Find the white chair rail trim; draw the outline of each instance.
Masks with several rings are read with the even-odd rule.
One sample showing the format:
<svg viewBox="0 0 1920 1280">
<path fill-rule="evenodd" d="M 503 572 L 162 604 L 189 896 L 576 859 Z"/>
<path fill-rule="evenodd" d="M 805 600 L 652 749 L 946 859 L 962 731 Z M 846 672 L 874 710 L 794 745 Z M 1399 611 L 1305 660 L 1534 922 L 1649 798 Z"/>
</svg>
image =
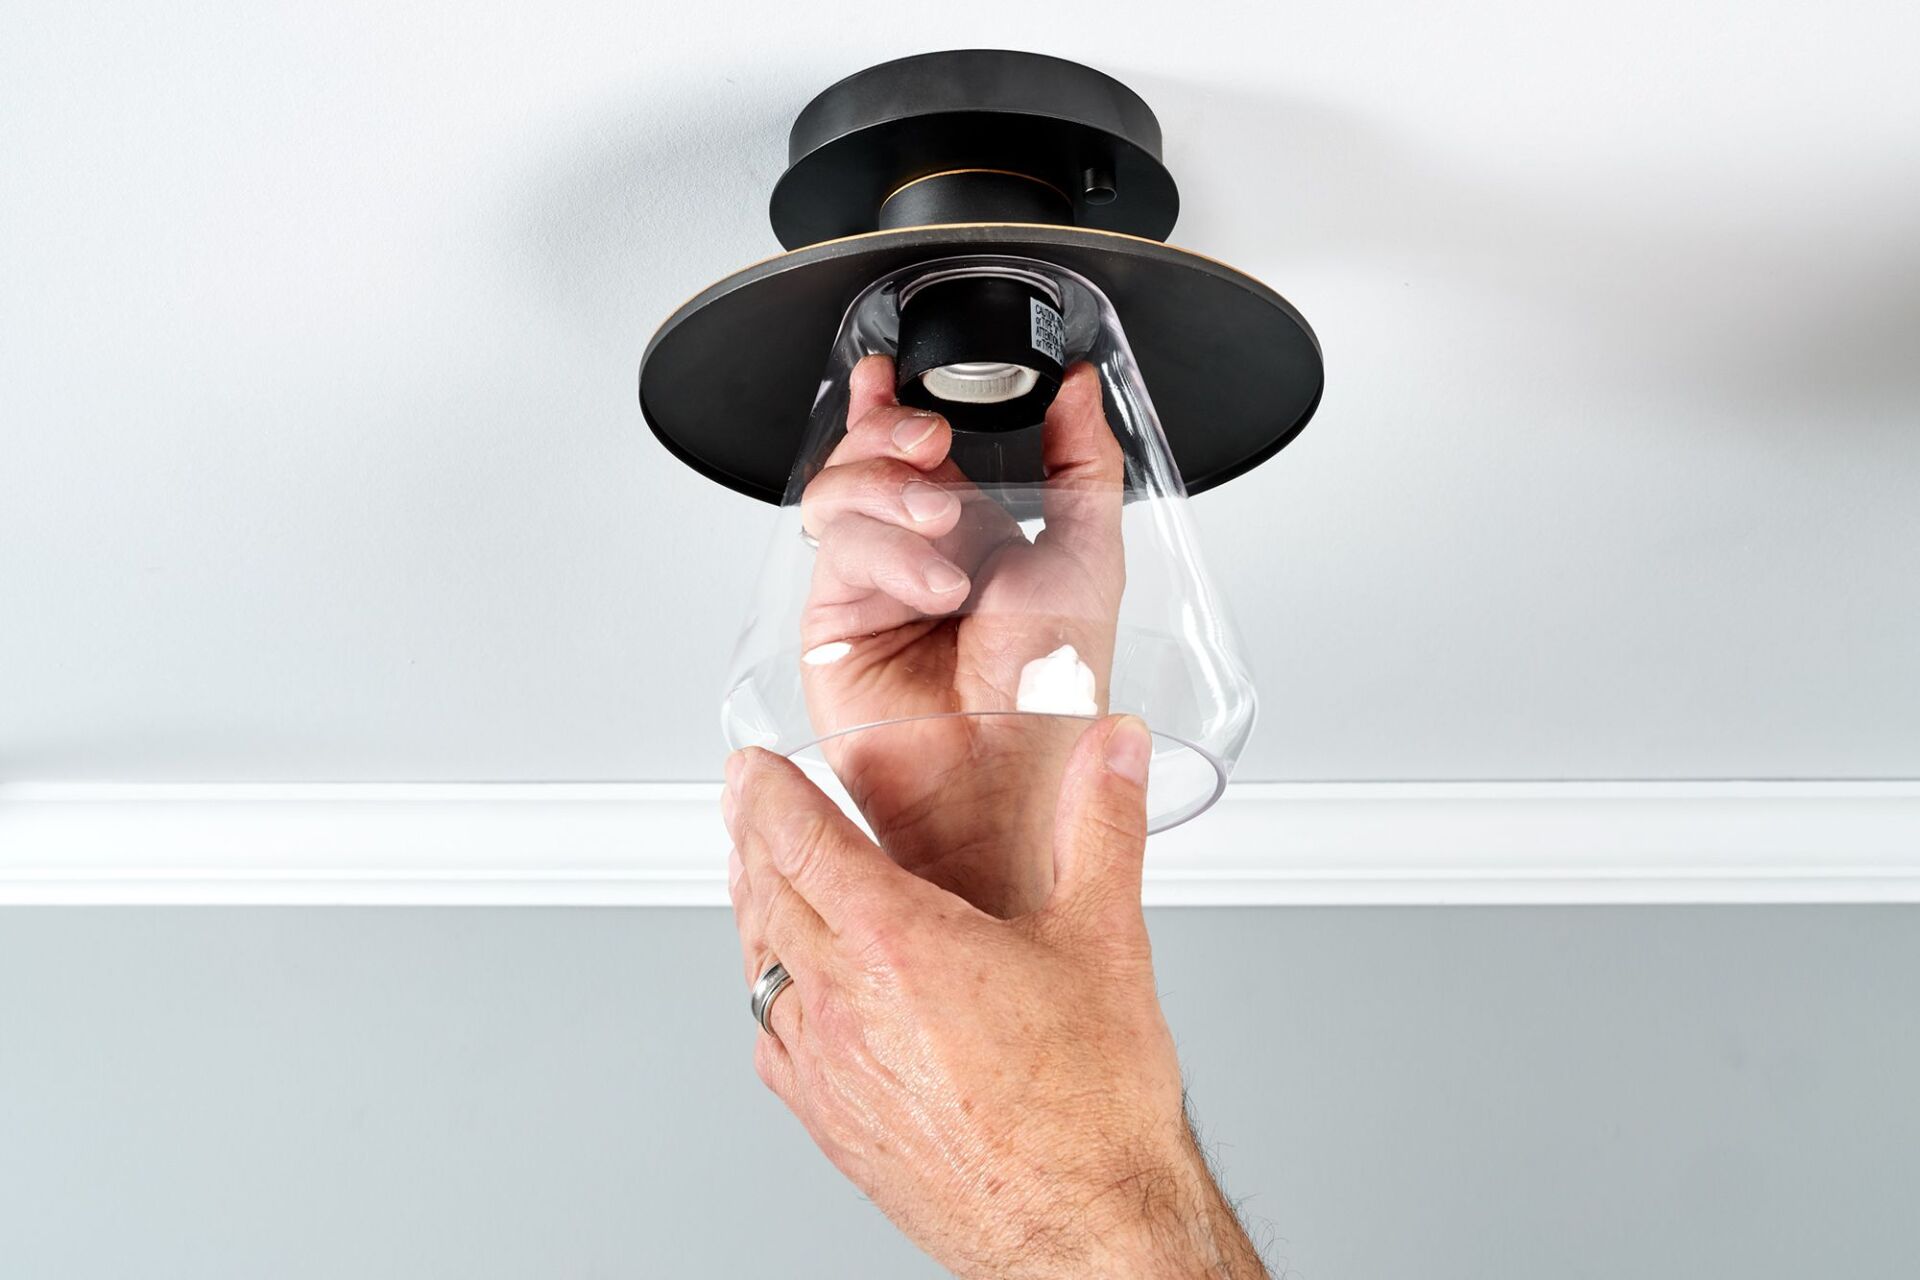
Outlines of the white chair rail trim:
<svg viewBox="0 0 1920 1280">
<path fill-rule="evenodd" d="M 1210 813 L 1149 843 L 1145 894 L 1152 905 L 1920 902 L 1920 781 L 1855 782 L 1235 784 Z M 717 815 L 717 784 L 82 784 L 0 783 L 0 904 L 573 905 L 724 906 L 726 840 Z"/>
</svg>

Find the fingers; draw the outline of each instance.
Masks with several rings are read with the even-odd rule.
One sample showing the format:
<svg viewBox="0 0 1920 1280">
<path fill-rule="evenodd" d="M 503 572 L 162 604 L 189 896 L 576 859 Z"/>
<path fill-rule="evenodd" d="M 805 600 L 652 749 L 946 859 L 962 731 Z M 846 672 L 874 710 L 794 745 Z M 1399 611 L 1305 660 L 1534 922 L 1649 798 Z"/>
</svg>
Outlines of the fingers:
<svg viewBox="0 0 1920 1280">
<path fill-rule="evenodd" d="M 983 495 L 948 457 L 954 436 L 945 416 L 899 406 L 894 399 L 894 361 L 883 354 L 862 358 L 851 375 L 847 434 L 829 457 L 823 476 L 834 468 L 867 459 L 888 458 L 903 461 L 916 470 L 928 473 L 928 479 L 955 495 L 965 510 L 942 550 L 970 571 L 987 555 L 1010 539 L 1021 536 L 1018 524 L 1000 504 Z M 927 528 L 920 529 L 930 537 L 942 536 Z"/>
<path fill-rule="evenodd" d="M 982 495 L 948 457 L 953 433 L 945 417 L 903 407 L 893 400 L 893 360 L 877 354 L 858 362 L 849 380 L 848 431 L 807 486 L 801 500 L 802 526 L 820 547 L 803 640 L 808 647 L 900 626 L 925 615 L 940 616 L 953 612 L 967 599 L 967 577 L 1002 545 L 1023 535 L 1002 506 Z M 888 525 L 911 539 L 874 528 Z"/>
<path fill-rule="evenodd" d="M 1084 484 L 1117 491 L 1124 482 L 1124 455 L 1105 417 L 1099 375 L 1092 365 L 1083 361 L 1068 371 L 1044 418 L 1043 457 L 1049 478 L 1073 479 Z"/>
<path fill-rule="evenodd" d="M 736 904 L 743 947 L 751 964 L 767 965 L 762 953 L 779 958 L 794 976 L 823 974 L 830 964 L 831 930 L 773 863 L 767 828 L 750 823 L 746 791 L 748 758 L 768 752 L 736 752 L 727 763 L 727 786 L 722 799 L 723 816 L 743 868 L 732 890 L 744 896 L 744 905 Z M 757 967 L 748 979 L 758 978 Z"/>
<path fill-rule="evenodd" d="M 744 979 L 750 988 L 767 965 L 771 962 L 752 897 L 752 885 L 746 877 L 743 862 L 737 848 L 729 851 L 729 895 L 735 914 L 737 932 L 741 949 Z"/>
<path fill-rule="evenodd" d="M 971 583 L 969 576 L 925 539 L 907 530 L 864 515 L 848 514 L 831 524 L 819 541 L 802 639 L 808 648 L 827 642 L 889 629 L 923 615 L 944 615 L 958 610 L 967 600 Z"/>
<path fill-rule="evenodd" d="M 946 457 L 953 437 L 944 417 L 899 406 L 894 399 L 892 359 L 877 355 L 859 361 L 850 378 L 847 432 L 802 496 L 802 526 L 819 544 L 801 639 L 808 652 L 833 641 L 893 629 L 927 615 L 942 616 L 963 605 L 971 585 L 967 573 L 934 543 L 946 538 L 954 554 L 964 553 L 975 521 L 964 522 L 971 488 Z"/>
<path fill-rule="evenodd" d="M 1121 552 L 1120 526 L 1125 484 L 1125 457 L 1105 417 L 1099 377 L 1091 365 L 1083 362 L 1071 368 L 1045 415 L 1043 454 L 1047 476 L 1044 503 L 1047 541 L 1071 544 L 1078 556 L 1117 558 Z"/>
<path fill-rule="evenodd" d="M 796 977 L 776 995 L 767 1013 L 767 1019 L 771 1027 L 771 1036 L 788 1054 L 803 1051 L 806 1046 L 805 1033 L 805 1006 Z M 769 957 L 766 962 L 768 967 L 774 962 L 774 957 Z"/>
<path fill-rule="evenodd" d="M 779 957 L 765 940 L 751 881 L 737 849 L 729 853 L 729 893 L 733 904 L 743 960 L 745 988 L 751 991 L 761 977 Z M 777 995 L 767 1014 L 779 1046 L 788 1051 L 798 1050 L 802 1046 L 804 1016 L 797 978 Z M 790 1072 L 790 1064 L 781 1063 Z M 784 1052 L 777 1056 L 784 1061 Z"/>
<path fill-rule="evenodd" d="M 1142 868 L 1147 830 L 1146 786 L 1152 750 L 1151 734 L 1144 722 L 1133 716 L 1110 716 L 1089 727 L 1076 743 L 1066 763 L 1054 826 L 1055 886 L 1046 911 L 1069 920 L 1095 920 L 1102 934 L 1141 919 L 1140 902 Z"/>
<path fill-rule="evenodd" d="M 872 458 L 824 468 L 807 486 L 801 499 L 802 526 L 818 540 L 836 520 L 854 513 L 910 530 L 930 539 L 952 532 L 961 517 L 963 503 L 960 495 L 941 483 L 932 482 L 924 472 L 894 458 Z"/>
<path fill-rule="evenodd" d="M 941 415 L 898 405 L 894 398 L 894 362 L 885 355 L 870 355 L 857 363 L 849 379 L 849 403 L 846 434 L 826 460 L 829 467 L 875 458 L 895 458 L 923 471 L 938 466 L 947 456 L 951 443 L 951 427 Z"/>
<path fill-rule="evenodd" d="M 755 1070 L 762 1082 L 796 1114 L 800 1114 L 800 1101 L 795 1086 L 793 1061 L 783 1041 L 774 1036 L 762 1034 L 757 1037 L 755 1047 Z M 779 1007 L 777 1003 L 775 1007 L 777 1018 Z"/>
<path fill-rule="evenodd" d="M 860 934 L 913 908 L 915 880 L 862 833 L 818 787 L 787 759 L 758 748 L 735 754 L 728 762 L 729 789 L 734 798 L 728 822 L 741 856 L 756 907 L 766 900 L 763 924 L 766 941 L 800 981 L 802 974 L 789 957 L 771 909 L 785 897 L 795 900 L 794 918 L 814 922 L 820 931 L 801 939 L 818 953 L 825 950 L 827 932 Z"/>
</svg>

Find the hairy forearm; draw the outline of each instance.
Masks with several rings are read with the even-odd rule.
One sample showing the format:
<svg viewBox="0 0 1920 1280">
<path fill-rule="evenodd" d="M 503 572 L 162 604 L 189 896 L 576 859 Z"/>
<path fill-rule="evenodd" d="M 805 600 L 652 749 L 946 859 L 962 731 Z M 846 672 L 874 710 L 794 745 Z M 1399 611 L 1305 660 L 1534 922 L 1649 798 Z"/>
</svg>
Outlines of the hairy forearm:
<svg viewBox="0 0 1920 1280">
<path fill-rule="evenodd" d="M 957 1269 L 968 1280 L 1081 1280 L 1092 1275 L 1108 1280 L 1268 1280 L 1269 1273 L 1213 1177 L 1200 1150 L 1189 1138 L 1160 1158 L 1135 1164 L 1129 1171 L 1106 1180 L 1096 1194 L 1070 1214 L 1051 1209 L 1011 1246 L 993 1250 L 994 1256 L 973 1259 Z"/>
<path fill-rule="evenodd" d="M 1267 1280 L 1268 1273 L 1234 1211 L 1219 1188 L 1197 1147 L 1192 1147 L 1180 1165 L 1138 1180 L 1132 1189 L 1136 1195 L 1132 1225 L 1109 1234 L 1104 1266 L 1095 1273 L 1117 1277 L 1194 1280 Z"/>
</svg>

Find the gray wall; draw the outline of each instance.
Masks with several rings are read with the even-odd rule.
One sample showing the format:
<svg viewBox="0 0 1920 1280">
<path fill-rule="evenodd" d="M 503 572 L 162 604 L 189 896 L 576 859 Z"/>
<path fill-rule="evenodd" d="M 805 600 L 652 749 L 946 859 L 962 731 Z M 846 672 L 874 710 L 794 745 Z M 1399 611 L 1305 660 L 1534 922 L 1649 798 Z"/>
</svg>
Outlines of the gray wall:
<svg viewBox="0 0 1920 1280">
<path fill-rule="evenodd" d="M 829 1169 L 754 1078 L 730 918 L 717 911 L 86 910 L 0 911 L 0 1276 L 43 1277 L 914 1277 L 938 1274 Z M 1920 1270 L 1920 912 L 1904 909 L 1585 909 L 1160 911 L 1153 919 L 1161 983 L 1207 1137 L 1276 1263 L 1303 1277 L 1910 1277 Z"/>
</svg>

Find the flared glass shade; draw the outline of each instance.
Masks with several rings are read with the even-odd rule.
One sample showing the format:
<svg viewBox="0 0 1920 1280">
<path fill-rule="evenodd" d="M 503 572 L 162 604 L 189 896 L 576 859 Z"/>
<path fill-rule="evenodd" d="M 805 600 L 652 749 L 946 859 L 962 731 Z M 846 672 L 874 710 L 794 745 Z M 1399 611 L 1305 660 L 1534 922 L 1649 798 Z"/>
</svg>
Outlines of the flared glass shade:
<svg viewBox="0 0 1920 1280">
<path fill-rule="evenodd" d="M 1148 816 L 1155 831 L 1196 816 L 1219 796 L 1255 721 L 1255 693 L 1238 641 L 1196 548 L 1182 482 L 1113 307 L 1089 280 L 1041 260 L 969 255 L 927 262 L 879 278 L 852 303 L 834 342 L 748 618 L 731 663 L 722 717 L 728 744 L 773 749 L 840 783 L 871 829 L 907 834 L 940 805 L 990 809 L 1025 828 L 1047 828 L 1067 751 L 1094 718 L 1119 711 L 1141 716 L 1154 733 Z M 741 352 L 741 377 L 751 376 L 752 352 Z"/>
</svg>

